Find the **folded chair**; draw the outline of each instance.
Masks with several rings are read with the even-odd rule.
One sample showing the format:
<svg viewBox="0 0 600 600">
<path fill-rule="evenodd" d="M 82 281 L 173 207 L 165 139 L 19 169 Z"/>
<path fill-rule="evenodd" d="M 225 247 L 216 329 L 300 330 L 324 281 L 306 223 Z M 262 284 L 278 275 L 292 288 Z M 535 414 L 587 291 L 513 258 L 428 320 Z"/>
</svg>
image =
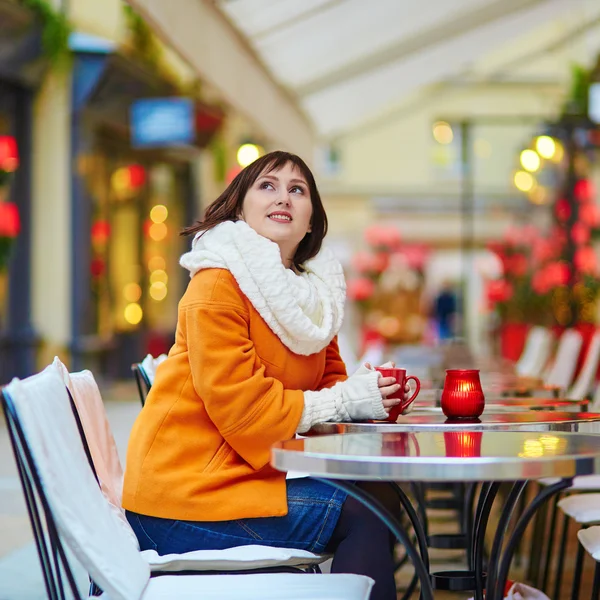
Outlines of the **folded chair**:
<svg viewBox="0 0 600 600">
<path fill-rule="evenodd" d="M 551 353 L 553 336 L 549 329 L 537 326 L 531 329 L 528 333 L 524 349 L 516 365 L 515 369 L 518 376 L 523 377 L 540 377 Z"/>
<path fill-rule="evenodd" d="M 592 393 L 594 386 L 596 373 L 600 362 L 600 331 L 596 331 L 590 341 L 581 370 L 576 380 L 571 388 L 566 395 L 566 399 L 581 400 L 587 397 Z"/>
<path fill-rule="evenodd" d="M 581 333 L 574 329 L 567 329 L 561 335 L 555 357 L 552 366 L 544 380 L 545 385 L 559 388 L 565 391 L 572 383 L 573 379 L 583 341 Z"/>
<path fill-rule="evenodd" d="M 127 520 L 121 507 L 123 476 L 123 472 L 112 432 L 109 425 L 101 394 L 92 373 L 88 370 L 76 373 L 69 373 L 67 367 L 56 357 L 53 363 L 44 372 L 53 371 L 60 376 L 70 393 L 76 410 L 76 417 L 80 422 L 84 450 L 88 450 L 94 473 L 113 513 L 128 536 L 137 544 L 137 539 Z M 184 554 L 159 556 L 153 549 L 143 553 L 152 571 L 237 571 L 256 569 L 318 571 L 318 565 L 328 559 L 328 555 L 320 555 L 301 550 L 252 545 L 222 550 L 189 552 Z"/>
<path fill-rule="evenodd" d="M 48 370 L 22 381 L 15 380 L 1 391 L 0 396 L 40 558 L 48 597 L 53 600 L 72 596 L 78 600 L 85 597 L 78 588 L 66 553 L 67 547 L 103 593 L 102 600 L 164 600 L 168 598 L 212 600 L 240 599 L 249 600 L 299 600 L 318 599 L 327 600 L 368 599 L 373 583 L 372 579 L 356 575 L 332 574 L 261 573 L 229 575 L 163 575 L 152 579 L 148 562 L 123 529 L 95 480 L 82 445 L 77 425 L 63 381 L 54 370 Z"/>
</svg>

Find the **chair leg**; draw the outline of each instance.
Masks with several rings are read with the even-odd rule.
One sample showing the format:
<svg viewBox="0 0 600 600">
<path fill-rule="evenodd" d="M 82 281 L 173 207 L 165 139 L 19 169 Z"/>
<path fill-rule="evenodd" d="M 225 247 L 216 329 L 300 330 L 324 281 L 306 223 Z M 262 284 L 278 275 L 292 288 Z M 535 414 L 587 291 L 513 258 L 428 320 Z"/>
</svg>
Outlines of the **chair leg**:
<svg viewBox="0 0 600 600">
<path fill-rule="evenodd" d="M 519 499 L 517 514 L 522 515 L 526 508 L 529 502 L 527 502 L 529 486 L 526 486 L 521 495 Z M 523 538 L 519 541 L 515 551 L 515 566 L 520 568 L 522 565 L 522 554 Z"/>
<path fill-rule="evenodd" d="M 569 517 L 564 513 L 559 549 L 559 558 L 556 573 L 553 598 L 556 600 L 561 600 L 560 593 L 564 564 L 565 550 L 569 521 Z"/>
<path fill-rule="evenodd" d="M 577 600 L 579 599 L 581 580 L 584 558 L 584 550 L 582 545 L 578 542 L 578 548 L 575 569 L 573 579 L 571 600 Z"/>
<path fill-rule="evenodd" d="M 547 546 L 541 587 L 540 589 L 544 592 L 546 591 L 548 584 L 549 576 L 552 560 L 552 551 L 554 546 L 556 521 L 558 516 L 558 507 L 559 495 L 556 495 L 552 500 L 552 512 L 549 533 L 549 538 Z"/>
<path fill-rule="evenodd" d="M 591 600 L 600 600 L 600 563 L 596 562 L 594 574 L 593 588 L 592 591 Z"/>
<path fill-rule="evenodd" d="M 548 506 L 546 502 L 538 511 L 535 518 L 532 536 L 530 552 L 530 561 L 528 573 L 528 578 L 532 583 L 535 588 L 539 586 L 541 571 L 541 562 L 543 550 L 542 543 L 547 522 Z"/>
</svg>

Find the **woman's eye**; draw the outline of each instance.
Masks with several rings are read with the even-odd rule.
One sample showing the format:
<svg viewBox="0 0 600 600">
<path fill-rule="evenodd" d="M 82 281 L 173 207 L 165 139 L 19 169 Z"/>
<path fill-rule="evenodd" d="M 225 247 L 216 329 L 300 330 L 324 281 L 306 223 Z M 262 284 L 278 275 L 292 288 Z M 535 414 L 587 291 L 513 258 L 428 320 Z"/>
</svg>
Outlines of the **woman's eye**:
<svg viewBox="0 0 600 600">
<path fill-rule="evenodd" d="M 268 182 L 264 182 L 260 184 L 260 189 L 268 189 L 273 188 L 272 184 Z"/>
<path fill-rule="evenodd" d="M 295 187 L 291 188 L 290 192 L 304 194 L 304 189 L 298 186 L 293 186 Z"/>
</svg>

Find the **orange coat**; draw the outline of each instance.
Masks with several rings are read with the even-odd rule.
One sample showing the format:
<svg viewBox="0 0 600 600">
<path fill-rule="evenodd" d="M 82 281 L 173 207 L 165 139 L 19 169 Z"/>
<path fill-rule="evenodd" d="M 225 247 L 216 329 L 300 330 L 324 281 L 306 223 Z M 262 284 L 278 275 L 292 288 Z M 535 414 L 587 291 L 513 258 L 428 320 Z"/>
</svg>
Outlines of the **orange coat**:
<svg viewBox="0 0 600 600">
<path fill-rule="evenodd" d="M 303 411 L 303 391 L 328 387 L 346 378 L 345 366 L 340 357 L 336 339 L 320 352 L 309 356 L 297 355 L 283 345 L 243 294 L 229 270 L 205 268 L 193 277 L 179 305 L 176 338 L 167 358 L 159 367 L 145 406 L 135 422 L 129 442 L 123 493 L 123 508 L 146 515 L 179 520 L 214 521 L 285 515 L 287 511 L 285 475 L 269 466 L 270 450 L 273 443 L 293 438 Z"/>
</svg>

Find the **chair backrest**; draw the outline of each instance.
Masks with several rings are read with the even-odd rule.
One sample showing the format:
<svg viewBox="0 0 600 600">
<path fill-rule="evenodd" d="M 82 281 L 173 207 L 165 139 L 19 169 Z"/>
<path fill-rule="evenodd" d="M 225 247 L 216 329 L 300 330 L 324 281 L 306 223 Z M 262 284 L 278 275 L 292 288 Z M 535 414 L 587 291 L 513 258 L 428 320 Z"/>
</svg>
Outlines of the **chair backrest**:
<svg viewBox="0 0 600 600">
<path fill-rule="evenodd" d="M 567 394 L 567 399 L 579 400 L 583 399 L 592 392 L 594 385 L 596 373 L 600 362 L 600 331 L 596 331 L 592 337 L 588 347 L 586 357 L 580 373 L 572 387 Z"/>
<path fill-rule="evenodd" d="M 561 335 L 555 357 L 551 368 L 543 383 L 550 386 L 556 386 L 565 390 L 571 385 L 579 357 L 579 355 L 583 341 L 582 335 L 577 331 L 573 329 L 567 329 Z"/>
<path fill-rule="evenodd" d="M 70 571 L 62 546 L 63 540 L 94 581 L 114 600 L 130 600 L 140 598 L 149 579 L 149 568 L 111 510 L 97 483 L 89 466 L 63 380 L 57 373 L 55 367 L 49 367 L 39 374 L 22 381 L 15 380 L 3 389 L 2 401 L 10 428 L 17 463 L 27 463 L 29 483 L 23 485 L 28 507 L 37 504 L 28 489 L 35 488 L 45 515 L 52 547 L 52 554 L 59 556 L 68 577 Z M 30 511 L 34 534 L 41 528 Z M 79 596 L 71 582 L 72 594 Z M 55 585 L 62 586 L 61 582 L 54 577 Z"/>
<path fill-rule="evenodd" d="M 592 396 L 592 400 L 589 407 L 590 412 L 600 412 L 600 383 L 595 386 L 593 395 Z"/>
<path fill-rule="evenodd" d="M 149 354 L 139 363 L 134 363 L 131 367 L 135 378 L 142 407 L 145 405 L 146 398 L 154 381 L 156 370 L 159 365 L 166 360 L 167 356 L 166 354 L 162 354 L 155 358 Z"/>
<path fill-rule="evenodd" d="M 63 380 L 73 400 L 76 412 L 82 427 L 82 442 L 85 447 L 89 448 L 94 470 L 102 491 L 115 515 L 126 532 L 137 547 L 138 541 L 126 518 L 122 506 L 123 471 L 113 434 L 109 423 L 100 391 L 93 375 L 89 370 L 69 374 L 67 367 L 56 356 L 51 366 L 53 367 Z"/>
<path fill-rule="evenodd" d="M 515 367 L 516 373 L 520 376 L 539 377 L 550 355 L 552 343 L 552 333 L 544 327 L 536 326 L 531 329 L 528 333 L 524 349 Z"/>
</svg>

